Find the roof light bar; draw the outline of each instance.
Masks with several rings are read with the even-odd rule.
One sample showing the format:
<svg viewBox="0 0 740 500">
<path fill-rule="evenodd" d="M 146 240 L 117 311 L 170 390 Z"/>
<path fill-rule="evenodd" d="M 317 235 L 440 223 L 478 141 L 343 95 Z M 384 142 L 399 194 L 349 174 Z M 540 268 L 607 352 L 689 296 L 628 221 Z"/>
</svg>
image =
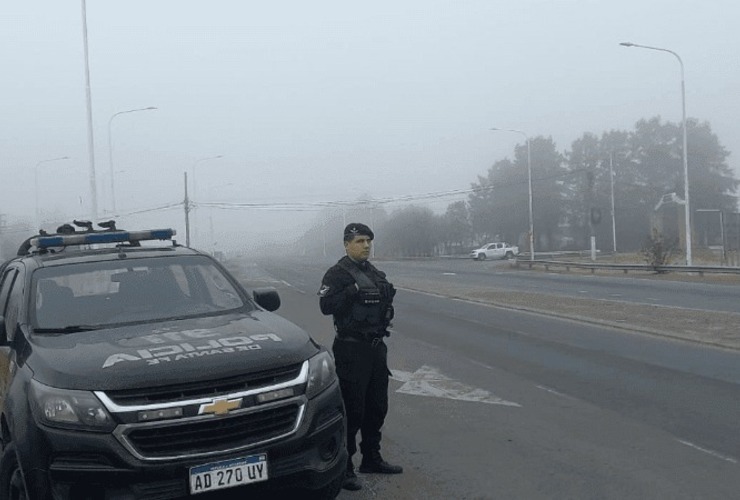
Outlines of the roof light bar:
<svg viewBox="0 0 740 500">
<path fill-rule="evenodd" d="M 157 229 L 155 230 L 125 231 L 107 231 L 60 235 L 40 236 L 32 239 L 30 243 L 37 248 L 61 247 L 62 246 L 113 243 L 136 242 L 150 240 L 170 240 L 177 232 L 173 229 Z"/>
</svg>

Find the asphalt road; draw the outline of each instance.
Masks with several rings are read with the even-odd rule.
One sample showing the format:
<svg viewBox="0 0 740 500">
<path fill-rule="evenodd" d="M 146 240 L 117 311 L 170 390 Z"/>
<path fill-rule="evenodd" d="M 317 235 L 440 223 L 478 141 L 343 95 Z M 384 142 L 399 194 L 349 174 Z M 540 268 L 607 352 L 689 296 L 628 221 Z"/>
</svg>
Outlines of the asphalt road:
<svg viewBox="0 0 740 500">
<path fill-rule="evenodd" d="M 391 408 L 384 430 L 384 457 L 405 467 L 403 476 L 359 475 L 366 488 L 361 492 L 342 492 L 340 499 L 390 498 L 395 499 L 479 499 L 624 498 L 717 499 L 737 498 L 740 487 L 740 435 L 736 430 L 740 410 L 740 352 L 521 311 L 402 289 L 396 297 L 397 317 L 389 343 L 391 371 Z M 284 302 L 278 312 L 308 330 L 320 343 L 329 346 L 333 335 L 330 319 L 319 314 L 316 294 L 326 263 L 301 262 L 239 263 L 238 272 L 248 286 L 276 286 Z M 659 290 L 637 281 L 628 287 L 629 294 L 647 293 L 674 304 L 703 293 L 694 283 Z M 445 279 L 488 280 L 489 276 L 466 275 L 454 270 L 436 274 L 421 268 L 420 279 L 440 281 L 440 290 Z M 390 276 L 410 281 L 408 263 L 378 263 Z M 578 295 L 560 281 L 560 293 Z M 541 288 L 554 286 L 546 280 Z"/>
<path fill-rule="evenodd" d="M 596 275 L 514 270 L 511 263 L 506 261 L 475 261 L 471 259 L 450 259 L 446 260 L 398 261 L 384 262 L 383 266 L 389 274 L 400 275 L 408 279 L 427 280 L 433 277 L 443 284 L 454 284 L 472 286 L 488 286 L 507 291 L 539 293 L 574 298 L 585 298 L 713 311 L 740 313 L 740 279 L 731 284 L 712 282 L 657 280 L 645 275 L 600 276 Z"/>
</svg>

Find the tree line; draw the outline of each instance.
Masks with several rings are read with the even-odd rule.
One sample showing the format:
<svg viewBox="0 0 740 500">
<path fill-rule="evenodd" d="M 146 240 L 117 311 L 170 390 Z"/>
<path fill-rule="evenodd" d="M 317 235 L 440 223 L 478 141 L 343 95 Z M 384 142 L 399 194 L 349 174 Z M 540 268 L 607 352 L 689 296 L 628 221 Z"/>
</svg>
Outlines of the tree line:
<svg viewBox="0 0 740 500">
<path fill-rule="evenodd" d="M 585 133 L 574 141 L 568 150 L 560 153 L 551 137 L 538 136 L 529 139 L 535 252 L 588 249 L 591 236 L 595 236 L 598 250 L 610 251 L 615 246 L 612 231 L 612 199 L 614 207 L 616 246 L 619 252 L 638 252 L 657 226 L 666 237 L 679 237 L 683 215 L 684 179 L 681 124 L 661 121 L 660 116 L 638 121 L 632 131 L 612 130 L 601 134 Z M 389 213 L 381 207 L 372 207 L 372 218 L 378 233 L 376 249 L 381 256 L 403 257 L 466 253 L 478 245 L 491 241 L 507 241 L 528 252 L 529 244 L 527 143 L 515 146 L 513 157 L 499 160 L 473 182 L 467 199 L 450 203 L 443 214 L 436 214 L 427 206 L 409 205 Z M 739 183 L 728 163 L 729 151 L 724 148 L 708 123 L 689 118 L 687 122 L 688 171 L 692 220 L 700 213 L 723 211 L 726 232 L 737 231 L 737 189 Z M 716 238 L 721 229 L 715 222 L 709 239 L 706 227 L 696 246 Z M 367 221 L 368 207 L 356 214 Z M 701 217 L 702 224 L 708 227 L 707 217 Z M 336 214 L 327 216 L 339 223 Z M 698 231 L 695 223 L 692 235 Z M 342 219 L 347 220 L 346 210 Z"/>
</svg>

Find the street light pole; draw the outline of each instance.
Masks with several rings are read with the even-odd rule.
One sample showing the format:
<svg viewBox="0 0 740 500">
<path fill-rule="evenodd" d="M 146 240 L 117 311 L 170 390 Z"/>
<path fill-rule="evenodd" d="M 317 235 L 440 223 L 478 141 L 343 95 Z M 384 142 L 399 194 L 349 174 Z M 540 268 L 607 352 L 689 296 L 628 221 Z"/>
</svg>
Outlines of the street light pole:
<svg viewBox="0 0 740 500">
<path fill-rule="evenodd" d="M 616 240 L 615 206 L 614 193 L 614 183 L 613 160 L 613 155 L 614 157 L 613 150 L 610 154 L 609 170 L 610 178 L 611 206 L 612 231 L 613 241 L 613 252 L 616 258 L 617 249 Z"/>
<path fill-rule="evenodd" d="M 92 105 L 90 79 L 87 28 L 86 11 L 86 0 L 81 0 L 82 12 L 83 45 L 84 53 L 84 66 L 86 90 L 86 100 L 88 143 L 89 169 L 89 180 L 91 199 L 91 217 L 94 222 L 98 216 L 97 187 L 95 163 L 93 126 L 92 115 Z"/>
<path fill-rule="evenodd" d="M 156 110 L 156 107 L 148 107 L 146 108 L 133 109 L 114 113 L 110 118 L 108 122 L 108 138 L 109 160 L 109 169 L 111 200 L 111 207 L 112 215 L 115 216 L 116 212 L 115 191 L 114 176 L 113 153 L 112 128 L 112 122 L 115 117 L 123 114 L 141 111 Z"/>
<path fill-rule="evenodd" d="M 197 201 L 198 195 L 196 188 L 196 168 L 198 165 L 200 163 L 208 160 L 219 159 L 223 157 L 223 155 L 212 156 L 198 159 L 194 163 L 192 169 L 192 186 L 193 196 Z M 194 220 L 195 223 L 195 217 Z M 197 226 L 197 224 L 194 225 Z M 200 231 L 197 232 L 200 233 Z"/>
<path fill-rule="evenodd" d="M 685 212 L 686 256 L 686 266 L 692 266 L 692 242 L 690 216 L 691 216 L 689 197 L 689 186 L 687 154 L 687 129 L 686 114 L 685 91 L 684 66 L 681 57 L 675 52 L 668 49 L 642 45 L 636 44 L 629 42 L 623 42 L 619 45 L 627 47 L 634 47 L 665 52 L 669 53 L 676 57 L 680 65 L 681 77 L 682 115 L 683 143 L 683 164 Z"/>
<path fill-rule="evenodd" d="M 528 238 L 529 242 L 530 258 L 533 261 L 535 257 L 534 242 L 533 217 L 533 197 L 532 182 L 531 159 L 530 141 L 528 135 L 523 131 L 512 129 L 491 128 L 492 131 L 501 131 L 517 133 L 522 135 L 525 137 L 527 149 L 527 161 L 528 183 L 528 207 L 529 229 L 529 233 Z"/>
<path fill-rule="evenodd" d="M 37 163 L 34 168 L 35 188 L 35 220 L 37 228 L 39 230 L 41 225 L 40 216 L 39 191 L 39 181 L 38 170 L 40 165 L 44 163 L 56 161 L 69 159 L 69 157 L 65 156 L 64 157 L 52 158 L 53 159 L 42 160 Z"/>
</svg>

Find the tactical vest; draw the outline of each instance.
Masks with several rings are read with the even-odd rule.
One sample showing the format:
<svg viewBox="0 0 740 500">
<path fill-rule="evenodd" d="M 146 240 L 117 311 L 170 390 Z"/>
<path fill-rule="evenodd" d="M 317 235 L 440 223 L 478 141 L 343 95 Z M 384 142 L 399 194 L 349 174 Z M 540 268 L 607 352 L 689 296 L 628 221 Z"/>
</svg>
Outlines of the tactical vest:
<svg viewBox="0 0 740 500">
<path fill-rule="evenodd" d="M 335 315 L 335 328 L 339 334 L 347 334 L 358 333 L 364 336 L 372 335 L 377 336 L 388 336 L 386 329 L 392 318 L 392 307 L 388 297 L 383 297 L 379 288 L 375 282 L 355 265 L 342 259 L 338 264 L 352 276 L 360 290 L 357 297 L 353 300 L 350 310 L 346 314 Z M 369 269 L 376 274 L 377 270 L 368 263 Z M 360 300 L 363 296 L 371 298 L 368 300 Z M 378 297 L 375 301 L 373 297 Z"/>
</svg>

